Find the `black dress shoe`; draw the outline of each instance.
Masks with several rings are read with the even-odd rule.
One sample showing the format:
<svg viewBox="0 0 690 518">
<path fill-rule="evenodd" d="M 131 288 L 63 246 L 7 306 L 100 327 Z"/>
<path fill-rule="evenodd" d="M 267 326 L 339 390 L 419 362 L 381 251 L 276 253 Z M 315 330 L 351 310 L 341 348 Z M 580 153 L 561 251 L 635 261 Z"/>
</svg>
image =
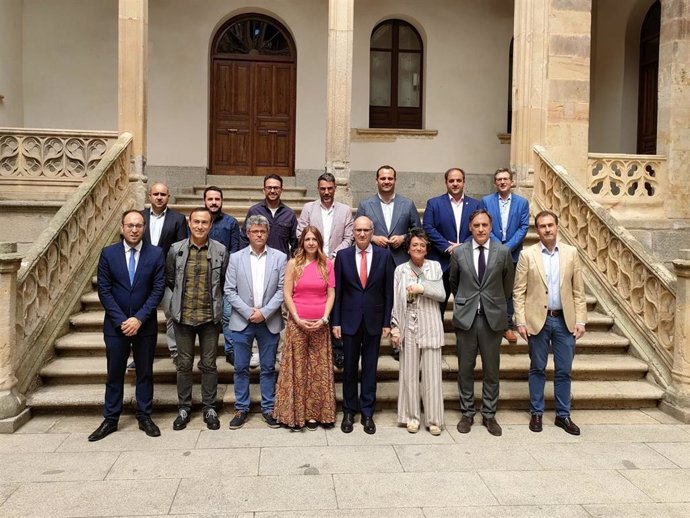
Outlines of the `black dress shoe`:
<svg viewBox="0 0 690 518">
<path fill-rule="evenodd" d="M 532 414 L 530 420 L 529 425 L 529 429 L 533 432 L 542 432 L 543 427 L 542 424 L 542 415 Z"/>
<path fill-rule="evenodd" d="M 185 429 L 187 425 L 190 421 L 190 412 L 186 409 L 180 409 L 176 418 L 173 423 L 173 430 L 179 431 Z"/>
<path fill-rule="evenodd" d="M 143 430 L 147 436 L 152 437 L 157 437 L 161 435 L 160 429 L 158 427 L 152 420 L 150 417 L 145 417 L 140 420 L 138 425 L 140 430 Z"/>
<path fill-rule="evenodd" d="M 457 425 L 457 429 L 459 433 L 465 434 L 470 432 L 474 420 L 473 416 L 469 416 L 463 415 Z"/>
<path fill-rule="evenodd" d="M 99 426 L 88 438 L 88 442 L 93 442 L 98 441 L 104 438 L 118 429 L 118 423 L 119 422 L 105 419 Z"/>
<path fill-rule="evenodd" d="M 344 356 L 343 352 L 339 351 L 334 351 L 333 354 L 333 358 L 334 366 L 339 369 L 343 369 L 344 365 Z"/>
<path fill-rule="evenodd" d="M 361 421 L 361 423 L 365 432 L 366 433 L 372 435 L 376 433 L 376 426 L 372 416 L 362 416 Z"/>
<path fill-rule="evenodd" d="M 341 424 L 341 431 L 345 433 L 350 433 L 353 431 L 354 421 L 354 414 L 347 412 L 345 412 Z"/>
<path fill-rule="evenodd" d="M 400 349 L 398 348 L 394 348 L 391 350 L 391 354 L 392 358 L 396 361 L 399 361 L 400 353 Z"/>
<path fill-rule="evenodd" d="M 502 429 L 494 417 L 482 417 L 482 423 L 487 429 L 491 435 L 496 436 L 502 436 Z"/>
<path fill-rule="evenodd" d="M 571 435 L 580 435 L 580 430 L 578 426 L 568 417 L 556 417 L 554 423 L 556 426 L 561 428 Z"/>
</svg>

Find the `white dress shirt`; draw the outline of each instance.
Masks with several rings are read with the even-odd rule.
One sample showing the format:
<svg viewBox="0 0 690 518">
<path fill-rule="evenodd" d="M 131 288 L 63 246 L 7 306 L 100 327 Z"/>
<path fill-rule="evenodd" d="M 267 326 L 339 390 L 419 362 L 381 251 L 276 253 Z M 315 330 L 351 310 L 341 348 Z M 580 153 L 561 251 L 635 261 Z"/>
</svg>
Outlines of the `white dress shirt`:
<svg viewBox="0 0 690 518">
<path fill-rule="evenodd" d="M 479 245 L 473 238 L 472 242 L 473 252 L 473 261 L 475 272 L 479 275 L 478 263 L 479 257 L 479 246 L 484 246 L 484 252 L 485 264 L 488 264 L 488 257 L 489 251 L 490 239 L 486 241 L 483 245 Z M 479 310 L 481 307 L 481 299 L 479 299 L 478 308 Z M 486 269 L 485 274 L 486 276 Z"/>
<path fill-rule="evenodd" d="M 252 282 L 252 288 L 254 300 L 254 307 L 261 308 L 263 304 L 264 289 L 264 285 L 266 269 L 266 263 L 267 253 L 265 247 L 261 254 L 256 254 L 250 245 L 250 262 Z"/>
<path fill-rule="evenodd" d="M 508 194 L 510 195 L 505 200 L 499 195 L 498 199 L 501 222 L 502 240 L 504 243 L 507 239 L 507 229 L 510 210 L 512 198 L 512 194 Z"/>
<path fill-rule="evenodd" d="M 329 209 L 320 204 L 323 227 L 324 253 L 328 258 L 330 255 L 329 244 L 334 214 L 334 207 L 335 203 L 333 203 Z"/>
<path fill-rule="evenodd" d="M 129 269 L 130 254 L 130 250 L 135 249 L 135 272 L 138 265 L 141 250 L 143 245 L 143 241 L 141 241 L 134 247 L 130 247 L 124 239 L 123 242 L 125 253 L 125 263 Z"/>
<path fill-rule="evenodd" d="M 373 247 L 371 242 L 365 250 L 367 259 L 367 265 L 366 263 L 367 271 L 367 277 L 368 279 L 371 268 L 371 265 L 373 257 Z M 361 254 L 362 250 L 355 245 L 356 254 L 355 252 L 356 270 L 359 276 L 361 261 Z"/>
<path fill-rule="evenodd" d="M 152 210 L 150 211 L 149 232 L 151 244 L 158 246 L 160 238 L 164 224 L 167 211 L 167 207 L 160 215 L 156 215 Z"/>
<path fill-rule="evenodd" d="M 562 304 L 560 294 L 560 274 L 559 251 L 558 244 L 556 244 L 552 253 L 540 242 L 542 254 L 544 269 L 548 291 L 548 310 L 562 310 Z"/>
<path fill-rule="evenodd" d="M 395 198 L 395 194 L 388 203 L 384 201 L 379 194 L 378 197 L 380 202 L 383 215 L 387 231 L 391 232 L 392 218 L 394 208 Z"/>
<path fill-rule="evenodd" d="M 450 194 L 449 197 L 454 216 L 456 228 L 456 232 L 455 243 L 460 243 L 460 237 L 462 212 L 464 204 L 464 194 L 457 203 L 454 198 Z"/>
</svg>

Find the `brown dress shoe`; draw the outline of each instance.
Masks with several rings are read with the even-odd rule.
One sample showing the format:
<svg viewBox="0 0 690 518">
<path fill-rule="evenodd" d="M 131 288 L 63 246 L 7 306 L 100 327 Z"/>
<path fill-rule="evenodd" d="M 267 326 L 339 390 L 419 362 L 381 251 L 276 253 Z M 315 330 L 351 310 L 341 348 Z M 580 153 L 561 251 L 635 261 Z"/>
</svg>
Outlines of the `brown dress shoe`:
<svg viewBox="0 0 690 518">
<path fill-rule="evenodd" d="M 473 417 L 463 415 L 457 425 L 457 429 L 459 433 L 465 434 L 470 432 L 474 419 Z"/>
<path fill-rule="evenodd" d="M 504 334 L 504 338 L 510 343 L 512 344 L 517 343 L 517 336 L 513 330 L 512 329 L 508 329 Z"/>
<path fill-rule="evenodd" d="M 485 426 L 491 435 L 496 436 L 502 436 L 502 429 L 495 418 L 491 417 L 492 418 L 483 417 L 482 422 L 483 426 Z"/>
<path fill-rule="evenodd" d="M 571 435 L 580 435 L 580 430 L 578 426 L 568 417 L 556 417 L 554 423 L 556 426 L 561 428 Z"/>
<path fill-rule="evenodd" d="M 533 432 L 541 432 L 543 428 L 542 427 L 542 415 L 532 414 L 530 420 L 529 425 L 529 429 Z"/>
</svg>

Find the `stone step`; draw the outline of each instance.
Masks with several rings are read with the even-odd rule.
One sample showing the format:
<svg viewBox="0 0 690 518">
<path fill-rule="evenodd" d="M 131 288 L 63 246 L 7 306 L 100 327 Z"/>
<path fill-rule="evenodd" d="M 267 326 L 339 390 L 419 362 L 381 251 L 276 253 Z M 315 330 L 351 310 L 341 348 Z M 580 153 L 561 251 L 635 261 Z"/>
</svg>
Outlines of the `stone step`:
<svg viewBox="0 0 690 518">
<path fill-rule="evenodd" d="M 234 183 L 231 185 L 223 183 L 224 184 L 213 184 L 222 189 L 224 199 L 241 198 L 247 196 L 252 196 L 259 195 L 262 200 L 265 196 L 263 189 L 263 179 L 255 185 L 239 185 Z M 294 196 L 305 197 L 308 190 L 306 187 L 295 186 L 287 185 L 284 181 L 280 199 L 284 199 L 287 196 Z M 200 185 L 196 184 L 179 192 L 183 195 L 193 195 L 201 199 L 204 191 L 209 185 Z"/>
<path fill-rule="evenodd" d="M 242 192 L 234 192 L 230 195 L 224 194 L 223 207 L 225 211 L 227 206 L 238 206 L 242 205 L 248 207 L 265 199 L 264 195 L 260 190 L 257 192 L 246 191 Z M 303 192 L 290 192 L 281 196 L 281 200 L 287 205 L 292 208 L 303 205 L 311 201 L 315 198 L 305 196 Z M 188 205 L 201 206 L 204 204 L 202 194 L 189 193 L 187 194 L 179 194 L 175 196 L 174 205 Z"/>
<path fill-rule="evenodd" d="M 655 385 L 645 380 L 633 381 L 573 381 L 572 386 L 572 409 L 591 409 L 654 408 L 664 392 Z M 62 411 L 99 412 L 103 405 L 104 386 L 99 384 L 75 384 L 69 385 L 42 386 L 27 396 L 27 404 L 34 411 Z M 501 383 L 499 409 L 529 409 L 528 385 L 525 381 L 508 380 Z M 154 394 L 154 411 L 167 408 L 175 408 L 177 404 L 177 396 L 176 387 L 171 384 L 156 384 Z M 378 383 L 377 394 L 377 408 L 388 408 L 397 406 L 398 386 L 397 380 Z M 445 408 L 452 409 L 459 409 L 457 384 L 453 381 L 443 381 L 443 389 Z M 234 396 L 232 385 L 218 384 L 218 401 L 222 400 L 224 413 L 231 413 Z M 133 409 L 135 387 L 132 381 L 128 379 L 124 393 L 125 408 L 129 410 Z M 545 397 L 547 408 L 553 408 L 553 383 L 546 383 Z M 260 398 L 258 387 L 254 384 L 251 388 L 251 398 L 253 410 L 257 411 Z M 193 402 L 197 407 L 200 403 L 199 389 L 197 384 L 193 391 Z M 336 396 L 338 403 L 342 401 L 341 384 L 336 384 Z M 478 381 L 475 385 L 475 396 L 480 397 L 482 384 Z"/>
<path fill-rule="evenodd" d="M 69 333 L 57 339 L 55 346 L 55 350 L 60 357 L 102 355 L 106 354 L 102 331 L 89 331 L 87 332 L 75 332 Z M 577 354 L 599 354 L 626 353 L 629 346 L 629 340 L 622 336 L 609 332 L 586 332 L 584 337 L 577 344 Z M 510 345 L 504 338 L 502 345 L 502 354 L 526 354 L 528 344 L 519 337 L 517 344 Z M 455 333 L 446 333 L 443 354 L 455 354 Z M 156 355 L 161 356 L 168 356 L 168 351 L 164 332 L 158 335 Z M 386 356 L 390 351 L 390 341 L 382 338 L 381 347 L 381 354 Z M 223 337 L 219 334 L 218 356 L 223 357 Z"/>
<path fill-rule="evenodd" d="M 623 355 L 577 354 L 573 366 L 573 380 L 632 380 L 644 378 L 648 370 L 646 363 L 631 356 Z M 87 383 L 104 383 L 106 379 L 106 360 L 102 357 L 88 356 L 56 358 L 41 369 L 40 374 L 46 384 Z M 527 379 L 529 367 L 529 358 L 527 354 L 502 354 L 501 359 L 500 380 Z M 175 366 L 170 358 L 159 357 L 154 360 L 154 375 L 157 383 L 175 383 L 176 377 Z M 384 354 L 379 360 L 377 377 L 379 381 L 398 379 L 399 363 L 390 356 Z M 458 359 L 453 355 L 444 355 L 442 361 L 443 379 L 457 379 Z M 218 373 L 221 380 L 230 381 L 235 369 L 221 357 L 217 361 Z M 477 358 L 475 373 L 476 379 L 481 379 L 481 358 Z M 200 358 L 196 357 L 193 371 L 195 380 L 199 381 L 200 373 L 197 367 Z M 552 380 L 553 374 L 553 363 L 550 357 L 546 375 Z M 258 382 L 259 369 L 251 369 L 252 381 Z M 342 371 L 335 369 L 337 382 L 341 381 Z M 127 372 L 127 379 L 133 380 L 135 376 L 133 372 Z"/>
</svg>

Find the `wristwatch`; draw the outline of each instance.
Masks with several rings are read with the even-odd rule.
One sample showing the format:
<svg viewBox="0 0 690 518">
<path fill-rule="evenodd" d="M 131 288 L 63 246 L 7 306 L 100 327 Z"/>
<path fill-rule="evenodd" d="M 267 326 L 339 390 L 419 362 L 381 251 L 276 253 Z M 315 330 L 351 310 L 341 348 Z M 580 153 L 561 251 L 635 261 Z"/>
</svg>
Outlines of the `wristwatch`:
<svg viewBox="0 0 690 518">
<path fill-rule="evenodd" d="M 324 324 L 327 325 L 329 324 L 329 318 L 327 316 L 323 316 L 325 317 L 321 317 L 323 318 L 321 319 Z"/>
</svg>

